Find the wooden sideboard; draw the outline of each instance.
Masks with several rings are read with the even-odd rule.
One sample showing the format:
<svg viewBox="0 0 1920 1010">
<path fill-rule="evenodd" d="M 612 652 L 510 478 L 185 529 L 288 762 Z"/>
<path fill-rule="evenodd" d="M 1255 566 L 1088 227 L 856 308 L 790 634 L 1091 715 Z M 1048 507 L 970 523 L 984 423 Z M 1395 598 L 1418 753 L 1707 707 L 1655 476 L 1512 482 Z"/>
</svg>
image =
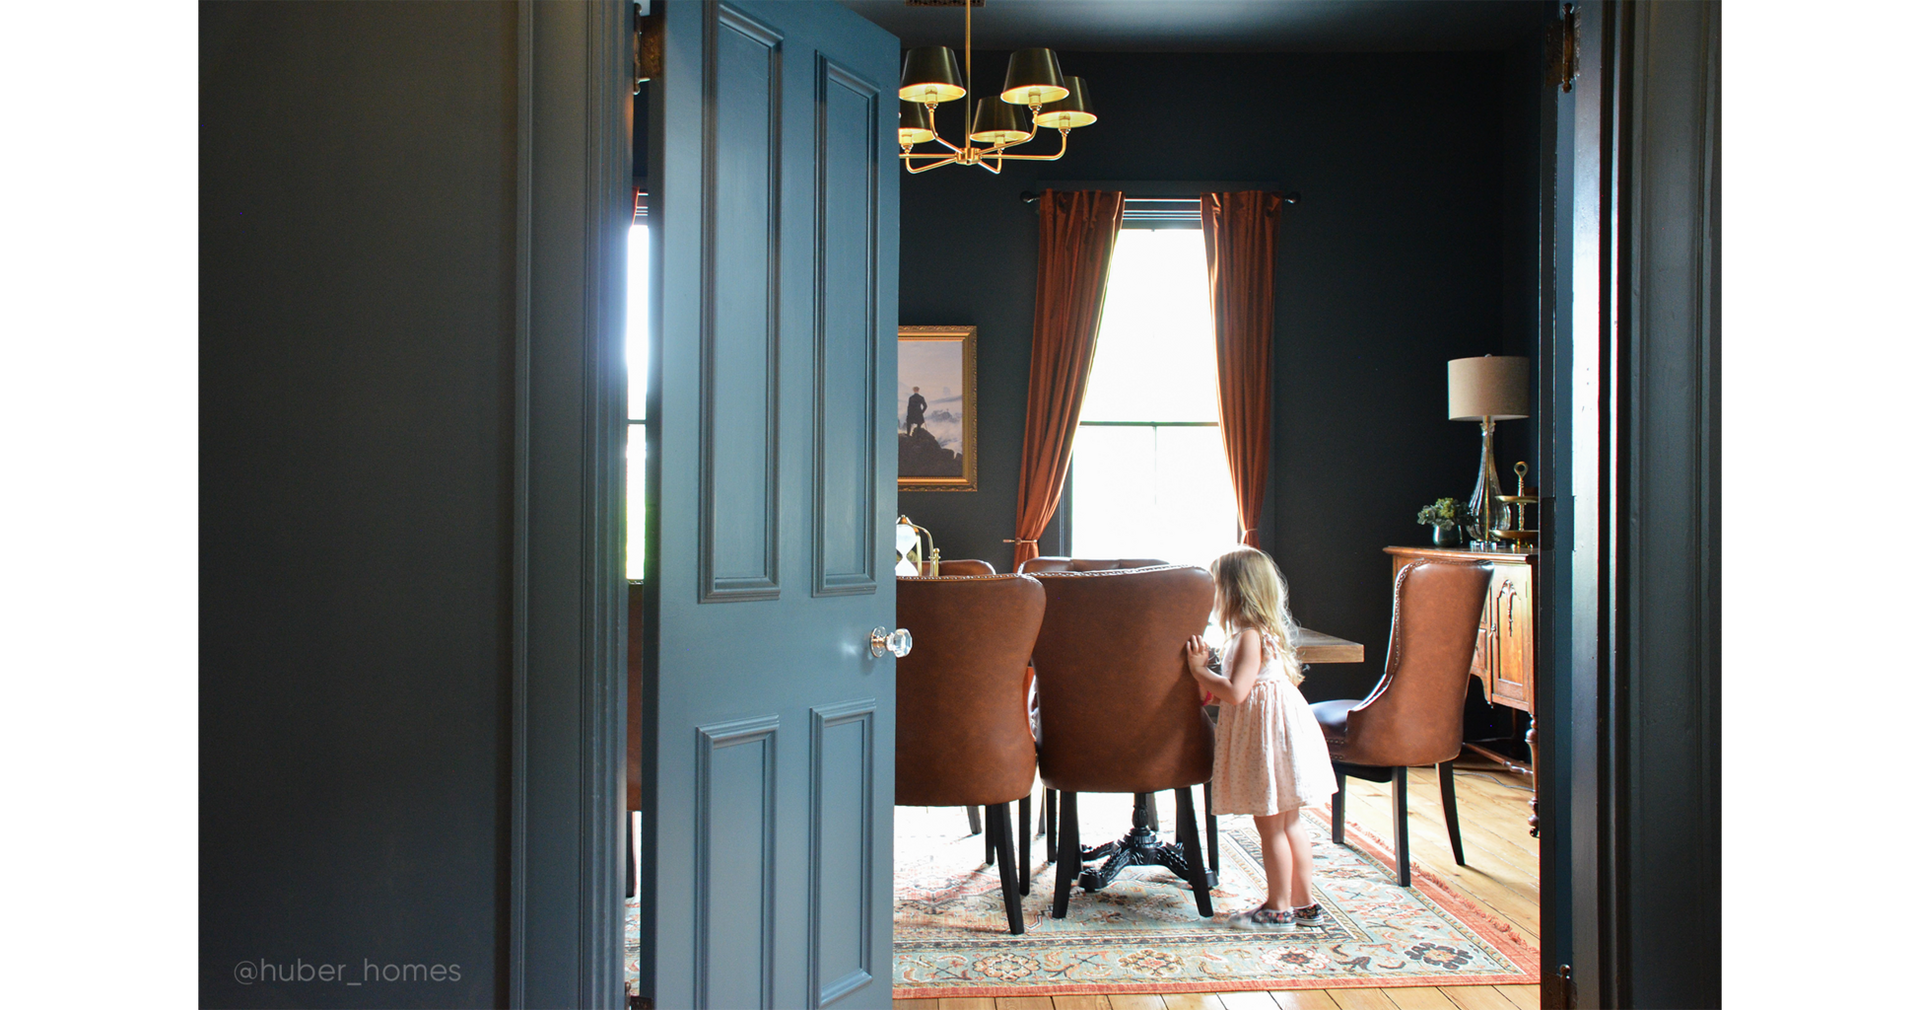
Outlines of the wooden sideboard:
<svg viewBox="0 0 1920 1010">
<path fill-rule="evenodd" d="M 1530 720 L 1525 736 L 1530 760 L 1523 764 L 1472 743 L 1466 747 L 1515 771 L 1532 777 L 1535 704 L 1534 677 L 1537 552 L 1531 549 L 1508 551 L 1396 546 L 1384 548 L 1392 558 L 1394 577 L 1408 563 L 1427 558 L 1469 559 L 1487 562 L 1494 569 L 1482 615 L 1470 672 L 1481 681 L 1489 702 L 1528 713 Z M 1530 816 L 1530 827 L 1537 829 L 1537 821 Z"/>
</svg>

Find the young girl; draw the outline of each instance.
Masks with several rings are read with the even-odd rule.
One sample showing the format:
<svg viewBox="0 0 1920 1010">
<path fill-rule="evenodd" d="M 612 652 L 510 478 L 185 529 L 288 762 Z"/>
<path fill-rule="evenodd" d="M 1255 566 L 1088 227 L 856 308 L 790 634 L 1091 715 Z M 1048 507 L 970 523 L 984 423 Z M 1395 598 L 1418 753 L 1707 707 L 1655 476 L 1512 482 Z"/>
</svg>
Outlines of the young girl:
<svg viewBox="0 0 1920 1010">
<path fill-rule="evenodd" d="M 1312 843 L 1300 816 L 1300 808 L 1325 802 L 1337 789 L 1322 731 L 1297 686 L 1303 678 L 1295 650 L 1297 628 L 1288 612 L 1286 588 L 1271 557 L 1256 548 L 1240 547 L 1214 560 L 1211 569 L 1215 584 L 1214 617 L 1231 636 L 1221 655 L 1220 674 L 1208 670 L 1209 649 L 1199 635 L 1188 639 L 1186 657 L 1190 674 L 1220 702 L 1212 783 L 1215 814 L 1251 813 L 1260 838 L 1268 891 L 1264 906 L 1231 914 L 1227 924 L 1240 929 L 1282 929 L 1318 920 L 1321 907 L 1311 899 Z"/>
</svg>

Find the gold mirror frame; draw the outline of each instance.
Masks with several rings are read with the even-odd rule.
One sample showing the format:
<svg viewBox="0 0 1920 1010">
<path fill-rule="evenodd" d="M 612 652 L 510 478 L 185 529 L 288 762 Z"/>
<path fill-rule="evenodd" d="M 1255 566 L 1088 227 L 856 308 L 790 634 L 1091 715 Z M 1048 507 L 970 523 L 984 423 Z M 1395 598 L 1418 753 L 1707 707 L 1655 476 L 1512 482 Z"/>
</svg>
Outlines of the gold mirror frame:
<svg viewBox="0 0 1920 1010">
<path fill-rule="evenodd" d="M 962 408 L 960 457 L 961 474 L 957 476 L 910 475 L 902 471 L 898 477 L 898 491 L 977 491 L 977 391 L 976 354 L 977 328 L 973 326 L 901 326 L 897 336 L 903 352 L 910 342 L 945 342 L 958 344 L 960 353 L 959 399 Z M 897 392 L 902 380 L 912 381 L 897 370 Z M 896 425 L 896 435 L 905 436 L 904 422 Z M 901 419 L 900 400 L 896 397 L 896 418 Z M 937 379 L 951 376 L 937 376 L 919 384 L 925 386 Z"/>
</svg>

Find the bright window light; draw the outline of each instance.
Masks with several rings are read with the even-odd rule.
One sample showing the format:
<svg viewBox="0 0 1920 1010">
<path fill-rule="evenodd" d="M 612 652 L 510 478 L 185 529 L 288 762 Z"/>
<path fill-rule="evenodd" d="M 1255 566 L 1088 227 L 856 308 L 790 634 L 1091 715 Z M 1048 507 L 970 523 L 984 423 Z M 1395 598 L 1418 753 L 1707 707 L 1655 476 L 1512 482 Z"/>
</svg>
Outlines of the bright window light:
<svg viewBox="0 0 1920 1010">
<path fill-rule="evenodd" d="M 646 398 L 649 358 L 648 310 L 649 286 L 649 226 L 635 223 L 629 231 L 625 354 L 629 389 L 629 418 L 627 456 L 626 577 L 630 580 L 641 580 L 644 566 L 645 465 L 646 461 Z"/>
<path fill-rule="evenodd" d="M 1219 429 L 1215 355 L 1202 233 L 1193 229 L 1121 230 L 1112 261 L 1101 327 L 1075 443 L 1072 471 L 1071 554 L 1088 558 L 1157 558 L 1176 563 L 1206 564 L 1238 542 L 1237 512 Z"/>
</svg>

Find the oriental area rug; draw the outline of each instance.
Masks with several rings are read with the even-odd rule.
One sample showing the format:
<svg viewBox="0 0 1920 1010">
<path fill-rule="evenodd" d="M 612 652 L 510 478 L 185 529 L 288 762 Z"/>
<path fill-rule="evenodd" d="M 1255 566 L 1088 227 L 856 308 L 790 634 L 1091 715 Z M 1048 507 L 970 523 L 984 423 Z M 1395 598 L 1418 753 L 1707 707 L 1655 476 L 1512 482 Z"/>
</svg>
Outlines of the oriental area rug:
<svg viewBox="0 0 1920 1010">
<path fill-rule="evenodd" d="M 1033 841 L 1034 879 L 1022 904 L 1027 933 L 1008 935 L 997 869 L 985 866 L 982 836 L 968 834 L 964 809 L 896 807 L 893 989 L 895 998 L 983 997 L 1537 983 L 1540 953 L 1504 923 L 1486 914 L 1414 862 L 1412 889 L 1394 886 L 1391 849 L 1355 823 L 1347 826 L 1348 847 L 1331 844 L 1324 810 L 1308 811 L 1315 852 L 1315 898 L 1326 911 L 1324 924 L 1274 932 L 1239 931 L 1224 926 L 1226 913 L 1258 904 L 1266 893 L 1257 837 L 1249 816 L 1222 816 L 1220 883 L 1211 891 L 1216 916 L 1199 919 L 1187 884 L 1162 868 L 1132 868 L 1098 893 L 1073 892 L 1066 919 L 1052 919 L 1053 866 L 1041 863 L 1044 841 Z M 1084 794 L 1080 797 L 1082 836 L 1088 843 L 1117 836 L 1130 824 L 1131 796 Z M 638 901 L 629 899 L 626 929 L 628 986 L 636 986 L 639 955 Z"/>
<path fill-rule="evenodd" d="M 1266 893 L 1257 837 L 1250 816 L 1221 817 L 1219 884 L 1212 892 L 1215 917 L 1199 919 L 1188 884 L 1162 868 L 1130 868 L 1100 892 L 1073 891 L 1066 919 L 1052 919 L 1053 866 L 1040 866 L 1043 841 L 1034 841 L 1035 876 L 1022 904 L 1027 932 L 1008 935 L 997 869 L 985 866 L 982 837 L 968 834 L 964 809 L 900 807 L 895 810 L 894 996 L 898 999 L 1040 995 L 1200 992 L 1259 989 L 1531 984 L 1539 979 L 1539 952 L 1504 923 L 1486 914 L 1415 863 L 1411 889 L 1394 885 L 1391 849 L 1349 822 L 1346 847 L 1330 843 L 1324 811 L 1308 811 L 1315 852 L 1315 898 L 1326 910 L 1320 925 L 1268 932 L 1234 930 L 1225 926 L 1226 913 L 1260 904 Z M 1082 839 L 1090 843 L 1119 835 L 1130 822 L 1130 796 L 1081 796 Z"/>
</svg>

